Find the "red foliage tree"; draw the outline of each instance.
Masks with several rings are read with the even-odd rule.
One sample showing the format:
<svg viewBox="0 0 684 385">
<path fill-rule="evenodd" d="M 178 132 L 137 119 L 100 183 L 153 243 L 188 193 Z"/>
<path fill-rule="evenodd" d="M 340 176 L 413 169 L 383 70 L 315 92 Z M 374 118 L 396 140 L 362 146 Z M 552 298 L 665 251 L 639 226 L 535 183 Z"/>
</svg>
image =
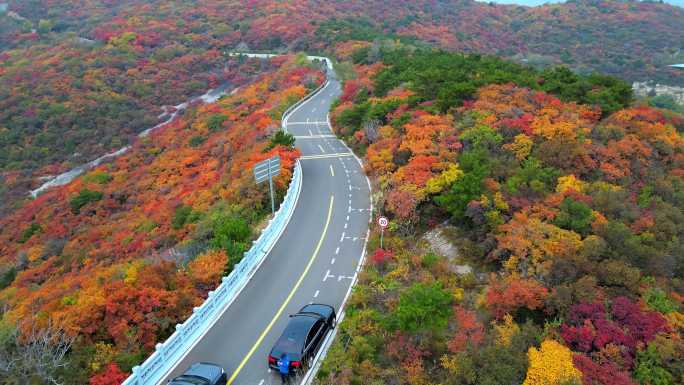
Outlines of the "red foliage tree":
<svg viewBox="0 0 684 385">
<path fill-rule="evenodd" d="M 374 265 L 382 265 L 392 258 L 394 254 L 390 251 L 385 250 L 380 248 L 377 248 L 371 257 L 371 259 Z"/>
<path fill-rule="evenodd" d="M 485 333 L 484 327 L 481 322 L 478 321 L 476 313 L 461 306 L 455 306 L 455 317 L 459 328 L 449 342 L 448 345 L 449 350 L 454 353 L 465 350 L 469 345 L 475 347 L 480 345 L 484 339 Z"/>
<path fill-rule="evenodd" d="M 591 304 L 583 303 L 572 306 L 570 310 L 569 322 L 561 326 L 561 335 L 567 344 L 574 350 L 588 354 L 602 356 L 601 351 L 614 347 L 619 353 L 613 359 L 620 362 L 614 362 L 604 360 L 617 367 L 631 368 L 638 348 L 647 344 L 659 333 L 668 331 L 666 320 L 660 313 L 644 310 L 637 304 L 624 297 L 617 297 L 612 302 L 610 311 L 607 310 L 603 304 Z M 588 370 L 595 371 L 594 367 L 587 366 Z"/>
<path fill-rule="evenodd" d="M 125 381 L 128 375 L 122 371 L 116 363 L 109 363 L 103 371 L 91 377 L 89 381 L 90 385 L 119 385 Z"/>
<path fill-rule="evenodd" d="M 526 308 L 530 310 L 542 309 L 544 301 L 549 296 L 549 291 L 537 281 L 533 279 L 529 279 L 515 278 L 511 277 L 504 281 L 500 281 L 496 279 L 492 279 L 486 295 L 486 303 L 487 307 L 494 317 L 500 319 L 506 314 L 511 314 L 521 308 Z"/>
<path fill-rule="evenodd" d="M 582 372 L 582 380 L 583 384 L 622 385 L 634 385 L 634 383 L 627 372 L 622 371 L 615 365 L 609 362 L 605 362 L 601 364 L 596 363 L 588 357 L 581 354 L 577 354 L 573 356 L 573 365 Z"/>
</svg>

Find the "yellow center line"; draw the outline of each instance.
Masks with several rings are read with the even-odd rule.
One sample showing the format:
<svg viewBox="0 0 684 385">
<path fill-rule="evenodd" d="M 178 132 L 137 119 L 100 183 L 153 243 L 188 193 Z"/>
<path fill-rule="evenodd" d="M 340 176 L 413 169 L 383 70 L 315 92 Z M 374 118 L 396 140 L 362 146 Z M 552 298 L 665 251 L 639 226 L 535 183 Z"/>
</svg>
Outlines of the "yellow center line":
<svg viewBox="0 0 684 385">
<path fill-rule="evenodd" d="M 281 315 L 288 304 L 291 300 L 294 294 L 303 281 L 306 275 L 310 269 L 318 254 L 326 235 L 331 219 L 334 200 L 334 195 L 331 195 L 329 209 L 327 219 L 323 231 L 315 249 L 306 266 L 296 283 L 270 322 L 264 330 L 228 380 L 227 385 L 231 385 L 245 365 L 254 353 L 277 320 Z"/>
<path fill-rule="evenodd" d="M 335 176 L 334 171 L 332 164 L 331 163 L 330 168 L 331 176 L 333 177 Z"/>
</svg>

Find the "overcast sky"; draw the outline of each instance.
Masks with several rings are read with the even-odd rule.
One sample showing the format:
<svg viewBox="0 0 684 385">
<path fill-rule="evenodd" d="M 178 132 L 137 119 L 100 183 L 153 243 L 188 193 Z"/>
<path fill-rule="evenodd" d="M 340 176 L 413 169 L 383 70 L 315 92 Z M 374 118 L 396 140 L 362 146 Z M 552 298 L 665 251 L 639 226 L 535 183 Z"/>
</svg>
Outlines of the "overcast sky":
<svg viewBox="0 0 684 385">
<path fill-rule="evenodd" d="M 564 2 L 564 0 L 477 0 L 484 2 L 492 2 L 506 4 L 517 4 L 531 6 L 540 5 L 546 3 L 555 3 Z M 664 2 L 679 6 L 684 8 L 684 0 L 664 0 Z"/>
</svg>

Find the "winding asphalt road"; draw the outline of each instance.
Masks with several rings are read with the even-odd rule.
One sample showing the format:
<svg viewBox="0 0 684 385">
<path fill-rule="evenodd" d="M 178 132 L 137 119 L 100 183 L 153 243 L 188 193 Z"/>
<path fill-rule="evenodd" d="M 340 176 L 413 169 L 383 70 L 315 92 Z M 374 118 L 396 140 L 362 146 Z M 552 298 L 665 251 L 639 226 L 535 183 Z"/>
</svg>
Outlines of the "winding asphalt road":
<svg viewBox="0 0 684 385">
<path fill-rule="evenodd" d="M 370 217 L 370 194 L 368 182 L 359 163 L 346 146 L 332 134 L 327 117 L 330 105 L 340 93 L 340 84 L 331 74 L 329 83 L 316 94 L 292 112 L 285 123 L 288 131 L 296 137 L 296 145 L 302 152 L 301 160 L 303 175 L 301 192 L 289 224 L 252 279 L 214 325 L 196 344 L 167 376 L 163 383 L 180 374 L 194 362 L 207 361 L 219 364 L 225 368 L 229 377 L 228 385 L 257 385 L 280 384 L 280 378 L 268 370 L 267 355 L 287 323 L 288 316 L 295 313 L 304 305 L 312 302 L 327 303 L 339 310 L 360 264 Z"/>
</svg>

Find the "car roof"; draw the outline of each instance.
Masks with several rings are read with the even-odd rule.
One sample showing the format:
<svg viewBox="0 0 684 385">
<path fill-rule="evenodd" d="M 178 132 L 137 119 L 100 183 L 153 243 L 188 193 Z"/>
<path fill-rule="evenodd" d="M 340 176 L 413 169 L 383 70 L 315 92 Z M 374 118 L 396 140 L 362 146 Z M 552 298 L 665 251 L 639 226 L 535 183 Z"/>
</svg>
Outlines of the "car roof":
<svg viewBox="0 0 684 385">
<path fill-rule="evenodd" d="M 312 304 L 308 304 L 300 309 L 299 313 L 314 313 L 326 318 L 330 316 L 334 312 L 334 308 L 332 306 L 325 304 L 319 304 L 316 303 Z"/>
<path fill-rule="evenodd" d="M 183 375 L 190 376 L 194 376 L 198 377 L 205 378 L 213 383 L 213 382 L 217 381 L 222 374 L 223 370 L 220 366 L 215 364 L 204 362 L 199 362 L 193 364 Z"/>
</svg>

